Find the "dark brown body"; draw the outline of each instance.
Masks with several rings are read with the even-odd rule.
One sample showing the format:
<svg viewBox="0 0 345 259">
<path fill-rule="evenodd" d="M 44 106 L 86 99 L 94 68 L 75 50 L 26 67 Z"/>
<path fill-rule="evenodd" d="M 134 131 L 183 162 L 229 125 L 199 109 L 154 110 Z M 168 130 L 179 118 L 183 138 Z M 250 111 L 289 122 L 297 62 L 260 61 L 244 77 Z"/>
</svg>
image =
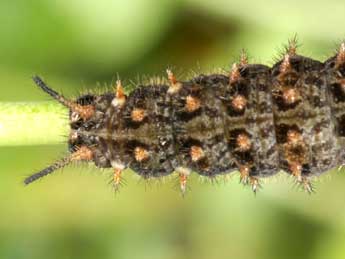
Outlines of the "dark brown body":
<svg viewBox="0 0 345 259">
<path fill-rule="evenodd" d="M 345 112 L 344 105 L 345 95 L 340 86 L 333 82 L 334 72 L 330 66 L 332 59 L 325 64 L 298 55 L 290 58 L 291 70 L 284 75 L 280 72 L 281 62 L 277 63 L 272 69 L 263 65 L 244 65 L 239 68 L 240 77 L 231 84 L 228 76 L 219 74 L 202 75 L 185 82 L 181 82 L 182 88 L 175 94 L 168 94 L 169 85 L 154 85 L 140 86 L 129 95 L 123 107 L 115 107 L 111 104 L 116 94 L 81 97 L 79 103 L 85 102 L 96 106 L 96 115 L 88 124 L 72 123 L 72 129 L 78 131 L 78 140 L 71 141 L 72 146 L 84 144 L 91 147 L 94 152 L 94 162 L 99 167 L 110 167 L 115 164 L 122 164 L 145 177 L 158 177 L 170 174 L 178 167 L 189 168 L 199 174 L 211 177 L 237 170 L 242 166 L 249 166 L 249 175 L 263 177 L 272 175 L 282 170 L 292 173 L 291 162 L 298 161 L 302 166 L 302 176 L 318 175 L 344 162 L 344 158 Z M 299 91 L 297 101 L 288 104 L 284 102 L 282 87 L 295 88 Z M 236 140 L 239 134 L 246 134 L 250 140 L 250 149 L 240 150 Z M 295 146 L 288 145 L 287 134 L 289 130 L 298 131 L 302 137 Z M 244 109 L 235 109 L 230 101 L 239 95 L 245 96 L 246 102 Z M 201 105 L 191 112 L 186 107 L 186 96 L 196 97 Z M 137 146 L 147 150 L 149 155 L 139 162 L 135 157 L 134 151 Z M 145 117 L 140 121 L 132 121 L 131 112 L 139 108 L 145 110 Z M 192 146 L 201 147 L 204 155 L 193 162 L 190 151 Z"/>
<path fill-rule="evenodd" d="M 229 74 L 200 75 L 188 81 L 178 81 L 169 70 L 167 82 L 139 86 L 126 97 L 120 81 L 117 82 L 117 90 L 112 93 L 82 96 L 75 102 L 67 100 L 50 88 L 38 77 L 33 78 L 37 85 L 71 110 L 70 115 L 71 132 L 69 140 L 71 155 L 25 180 L 27 184 L 73 161 L 80 160 L 92 160 L 99 168 L 114 168 L 114 184 L 119 185 L 121 173 L 125 168 L 130 168 L 145 178 L 166 176 L 176 171 L 180 175 L 181 190 L 185 190 L 187 178 L 191 171 L 210 178 L 235 171 L 240 172 L 242 182 L 251 184 L 254 191 L 259 187 L 258 178 L 274 175 L 282 170 L 292 175 L 308 192 L 312 191 L 309 180 L 311 176 L 316 176 L 345 163 L 345 42 L 341 46 L 339 52 L 333 57 L 323 63 L 296 54 L 296 44 L 292 41 L 283 59 L 270 68 L 259 64 L 248 64 L 246 57 L 242 56 L 240 64 L 234 64 Z"/>
</svg>

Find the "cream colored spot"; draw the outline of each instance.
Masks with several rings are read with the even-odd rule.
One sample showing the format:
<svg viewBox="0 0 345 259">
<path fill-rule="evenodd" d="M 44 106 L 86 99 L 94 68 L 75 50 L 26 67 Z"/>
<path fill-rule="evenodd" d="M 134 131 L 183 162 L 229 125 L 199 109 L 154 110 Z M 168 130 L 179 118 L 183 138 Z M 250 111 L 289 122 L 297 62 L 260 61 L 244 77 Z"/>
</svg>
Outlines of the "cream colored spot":
<svg viewBox="0 0 345 259">
<path fill-rule="evenodd" d="M 193 112 L 197 110 L 201 107 L 201 104 L 199 99 L 190 95 L 189 94 L 186 98 L 186 102 L 185 107 L 188 112 Z"/>
<path fill-rule="evenodd" d="M 299 100 L 300 98 L 300 94 L 298 90 L 294 88 L 289 88 L 284 90 L 283 91 L 283 97 L 284 101 L 288 104 L 292 104 Z"/>
<path fill-rule="evenodd" d="M 131 111 L 131 116 L 132 120 L 136 122 L 140 122 L 143 121 L 146 115 L 146 111 L 144 109 L 138 108 L 134 108 L 132 112 Z"/>
<path fill-rule="evenodd" d="M 238 111 L 241 111 L 246 107 L 247 103 L 247 99 L 242 95 L 238 95 L 236 96 L 235 96 L 232 100 L 231 104 L 234 109 Z"/>
<path fill-rule="evenodd" d="M 144 148 L 140 147 L 136 147 L 134 151 L 134 154 L 136 161 L 141 162 L 148 159 L 149 157 L 149 152 Z"/>
<path fill-rule="evenodd" d="M 192 146 L 190 150 L 190 155 L 193 162 L 196 162 L 203 158 L 205 155 L 203 149 L 199 146 Z"/>
<path fill-rule="evenodd" d="M 250 139 L 247 134 L 239 134 L 237 137 L 236 141 L 237 143 L 238 149 L 241 151 L 246 151 L 250 150 L 251 146 L 251 142 Z"/>
</svg>

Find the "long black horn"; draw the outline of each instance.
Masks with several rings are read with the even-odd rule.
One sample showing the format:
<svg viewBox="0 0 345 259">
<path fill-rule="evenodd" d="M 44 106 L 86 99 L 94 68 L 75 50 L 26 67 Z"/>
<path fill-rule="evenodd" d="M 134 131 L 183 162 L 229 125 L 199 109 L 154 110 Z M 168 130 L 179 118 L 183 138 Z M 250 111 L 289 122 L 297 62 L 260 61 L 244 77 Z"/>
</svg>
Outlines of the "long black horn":
<svg viewBox="0 0 345 259">
<path fill-rule="evenodd" d="M 33 76 L 33 80 L 36 84 L 38 86 L 45 92 L 62 104 L 67 107 L 71 110 L 79 114 L 82 119 L 86 120 L 92 117 L 95 111 L 95 107 L 91 105 L 89 105 L 83 106 L 73 101 L 71 101 L 67 99 L 62 95 L 58 93 L 49 87 L 48 86 L 39 76 Z"/>
</svg>

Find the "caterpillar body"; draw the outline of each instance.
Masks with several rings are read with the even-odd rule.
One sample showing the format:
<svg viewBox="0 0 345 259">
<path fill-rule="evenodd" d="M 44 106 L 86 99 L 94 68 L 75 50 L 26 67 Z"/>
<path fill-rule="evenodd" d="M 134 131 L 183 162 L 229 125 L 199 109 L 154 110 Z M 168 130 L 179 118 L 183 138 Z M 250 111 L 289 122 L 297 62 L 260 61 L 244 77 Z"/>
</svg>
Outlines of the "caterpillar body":
<svg viewBox="0 0 345 259">
<path fill-rule="evenodd" d="M 199 75 L 188 81 L 178 81 L 170 70 L 167 71 L 169 83 L 137 86 L 127 97 L 119 80 L 115 91 L 97 95 L 85 95 L 72 102 L 50 88 L 37 75 L 33 78 L 36 84 L 44 91 L 70 109 L 70 127 L 69 146 L 70 154 L 41 171 L 26 178 L 24 182 L 28 184 L 74 161 L 93 161 L 98 168 L 113 168 L 113 181 L 115 188 L 119 186 L 123 169 L 130 168 L 144 178 L 161 177 L 176 172 L 179 176 L 182 193 L 186 191 L 187 179 L 191 172 L 212 178 L 218 175 L 239 171 L 241 182 L 252 187 L 254 193 L 259 188 L 259 178 L 272 176 L 282 170 L 294 176 L 297 183 L 308 192 L 313 191 L 310 179 L 344 163 L 345 159 L 345 43 L 341 44 L 340 48 L 335 55 L 324 62 L 320 62 L 297 54 L 295 41 L 291 41 L 284 57 L 271 68 L 260 64 L 248 64 L 245 52 L 228 74 Z"/>
</svg>

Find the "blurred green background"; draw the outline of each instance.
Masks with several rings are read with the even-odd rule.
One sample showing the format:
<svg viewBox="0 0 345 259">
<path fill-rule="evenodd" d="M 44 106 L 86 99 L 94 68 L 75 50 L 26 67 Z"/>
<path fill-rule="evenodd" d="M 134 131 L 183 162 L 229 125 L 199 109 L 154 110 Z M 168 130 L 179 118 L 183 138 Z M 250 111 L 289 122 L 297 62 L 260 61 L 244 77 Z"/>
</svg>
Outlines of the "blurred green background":
<svg viewBox="0 0 345 259">
<path fill-rule="evenodd" d="M 67 143 L 52 146 L 36 146 L 0 147 L 0 258 L 146 258 L 151 259 L 172 258 L 253 258 L 257 259 L 282 258 L 345 258 L 345 172 L 326 174 L 317 183 L 317 193 L 310 196 L 293 188 L 291 179 L 284 175 L 278 176 L 264 184 L 263 190 L 255 197 L 250 190 L 239 185 L 237 175 L 225 183 L 202 183 L 196 176 L 190 181 L 191 191 L 183 200 L 176 189 L 176 178 L 162 183 L 144 183 L 129 171 L 125 176 L 127 184 L 116 197 L 108 183 L 110 173 L 87 166 L 71 166 L 28 187 L 21 185 L 23 177 L 45 166 L 65 152 Z M 74 96 L 86 89 L 96 89 L 112 85 L 118 76 L 129 86 L 147 76 L 165 76 L 164 70 L 171 66 L 181 78 L 187 78 L 195 71 L 211 71 L 218 67 L 228 69 L 237 58 L 242 47 L 249 51 L 250 61 L 272 65 L 287 40 L 297 33 L 301 46 L 301 54 L 324 60 L 333 53 L 337 45 L 345 36 L 345 3 L 341 0 L 286 1 L 168 0 L 120 0 L 116 1 L 66 0 L 53 1 L 49 0 L 0 0 L 0 101 L 45 101 L 50 99 L 35 87 L 30 78 L 34 74 L 40 74 L 56 89 L 68 96 Z"/>
</svg>

